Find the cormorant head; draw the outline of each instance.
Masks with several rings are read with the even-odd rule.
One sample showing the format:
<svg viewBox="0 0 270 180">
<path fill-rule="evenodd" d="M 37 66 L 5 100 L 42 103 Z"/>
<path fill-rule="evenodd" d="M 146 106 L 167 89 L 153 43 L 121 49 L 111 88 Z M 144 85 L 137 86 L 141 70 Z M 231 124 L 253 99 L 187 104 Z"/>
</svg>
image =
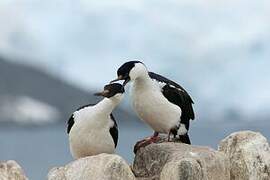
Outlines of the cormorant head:
<svg viewBox="0 0 270 180">
<path fill-rule="evenodd" d="M 145 75 L 145 73 L 149 73 L 148 72 L 145 66 L 142 62 L 138 61 L 131 61 L 124 63 L 118 70 L 117 72 L 118 78 L 110 82 L 112 83 L 120 80 L 124 80 L 123 86 L 124 86 L 130 81 L 132 81 L 143 75 Z"/>
<path fill-rule="evenodd" d="M 109 84 L 104 86 L 104 90 L 101 92 L 95 93 L 94 95 L 98 96 L 102 96 L 108 98 L 113 98 L 120 99 L 121 101 L 122 95 L 123 95 L 125 91 L 123 86 L 121 84 L 117 83 L 111 83 L 113 84 Z"/>
</svg>

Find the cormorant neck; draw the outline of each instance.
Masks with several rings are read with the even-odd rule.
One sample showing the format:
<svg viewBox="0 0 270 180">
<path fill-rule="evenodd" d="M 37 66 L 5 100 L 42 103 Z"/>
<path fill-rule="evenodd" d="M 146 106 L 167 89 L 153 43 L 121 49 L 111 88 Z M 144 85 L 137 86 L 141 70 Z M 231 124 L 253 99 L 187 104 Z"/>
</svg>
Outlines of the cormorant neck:
<svg viewBox="0 0 270 180">
<path fill-rule="evenodd" d="M 120 103 L 120 100 L 116 98 L 104 98 L 103 100 L 99 102 L 96 106 L 97 107 L 97 111 L 100 111 L 100 113 L 109 114 L 113 111 L 116 106 Z"/>
<path fill-rule="evenodd" d="M 135 79 L 134 83 L 136 87 L 141 88 L 151 88 L 153 84 L 153 83 L 149 75 L 148 76 L 148 72 L 146 75 L 142 76 L 139 77 Z"/>
<path fill-rule="evenodd" d="M 133 81 L 134 81 L 138 79 L 145 79 L 149 78 L 148 71 L 146 67 L 142 64 L 141 63 L 137 63 L 134 68 L 130 71 L 129 76 L 132 82 Z"/>
</svg>

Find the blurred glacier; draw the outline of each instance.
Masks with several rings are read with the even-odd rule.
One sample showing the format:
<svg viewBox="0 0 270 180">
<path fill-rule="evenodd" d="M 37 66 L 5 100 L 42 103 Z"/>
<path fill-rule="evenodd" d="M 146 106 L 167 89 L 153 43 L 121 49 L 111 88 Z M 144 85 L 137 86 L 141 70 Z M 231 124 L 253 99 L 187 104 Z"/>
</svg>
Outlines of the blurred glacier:
<svg viewBox="0 0 270 180">
<path fill-rule="evenodd" d="M 270 59 L 270 1 L 266 0 L 249 1 L 241 0 L 196 0 L 192 1 L 184 0 L 128 0 L 124 1 L 64 0 L 1 0 L 0 5 L 0 54 L 4 55 L 22 63 L 26 63 L 46 70 L 85 89 L 99 88 L 114 77 L 117 67 L 127 60 L 136 59 L 144 61 L 152 71 L 156 71 L 177 81 L 187 89 L 193 97 L 198 118 L 211 121 L 218 120 L 243 120 L 253 122 L 270 118 L 270 80 L 269 75 Z"/>
<path fill-rule="evenodd" d="M 7 121 L 14 121 L 20 124 L 39 124 L 43 125 L 44 124 L 51 123 L 59 119 L 60 115 L 60 113 L 58 109 L 46 103 L 32 98 L 33 97 L 21 96 L 17 97 L 7 96 L 1 97 L 0 95 L 0 109 L 1 119 L 3 119 Z"/>
</svg>

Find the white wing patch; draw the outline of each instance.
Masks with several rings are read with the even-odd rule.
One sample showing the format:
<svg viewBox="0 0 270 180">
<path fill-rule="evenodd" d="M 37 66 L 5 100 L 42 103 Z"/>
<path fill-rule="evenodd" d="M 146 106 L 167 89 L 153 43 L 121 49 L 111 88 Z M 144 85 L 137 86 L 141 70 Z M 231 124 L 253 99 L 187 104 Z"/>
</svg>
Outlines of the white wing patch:
<svg viewBox="0 0 270 180">
<path fill-rule="evenodd" d="M 179 90 L 177 91 L 185 92 L 183 90 L 174 86 L 170 84 L 168 84 L 164 82 L 159 81 L 155 79 L 152 79 L 154 83 L 155 86 L 158 86 L 161 91 L 163 91 L 163 87 L 166 85 L 168 85 L 172 88 Z"/>
<path fill-rule="evenodd" d="M 182 92 L 183 92 L 185 91 L 179 88 L 177 88 L 174 86 L 170 85 L 170 87 L 174 88 Z"/>
<path fill-rule="evenodd" d="M 109 122 L 109 126 L 111 129 L 114 125 L 114 121 L 112 120 L 110 116 L 109 117 L 110 121 Z"/>
<path fill-rule="evenodd" d="M 158 87 L 162 92 L 163 87 L 167 84 L 166 83 L 155 80 L 157 79 L 152 79 L 154 85 L 157 86 L 158 86 Z"/>
<path fill-rule="evenodd" d="M 184 124 L 180 123 L 180 126 L 177 132 L 178 135 L 184 135 L 188 132 Z"/>
</svg>

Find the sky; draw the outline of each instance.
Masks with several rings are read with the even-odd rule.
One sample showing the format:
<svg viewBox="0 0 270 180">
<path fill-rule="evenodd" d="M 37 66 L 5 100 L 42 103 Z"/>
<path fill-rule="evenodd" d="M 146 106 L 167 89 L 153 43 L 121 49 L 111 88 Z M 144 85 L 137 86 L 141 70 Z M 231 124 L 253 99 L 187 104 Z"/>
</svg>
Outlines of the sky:
<svg viewBox="0 0 270 180">
<path fill-rule="evenodd" d="M 80 0 L 76 1 L 68 0 L 1 0 L 0 5 L 0 53 L 14 61 L 31 65 L 50 72 L 59 77 L 84 89 L 99 89 L 115 77 L 117 68 L 126 61 L 135 59 L 143 61 L 148 67 L 148 69 L 165 75 L 178 82 L 189 91 L 195 102 L 195 106 L 201 117 L 212 117 L 224 119 L 227 114 L 237 114 L 246 120 L 264 119 L 270 115 L 270 80 L 269 76 L 270 54 L 270 2 L 266 0 L 251 1 L 237 0 L 202 1 L 172 0 L 165 1 L 159 0 L 147 0 L 108 1 Z"/>
</svg>

